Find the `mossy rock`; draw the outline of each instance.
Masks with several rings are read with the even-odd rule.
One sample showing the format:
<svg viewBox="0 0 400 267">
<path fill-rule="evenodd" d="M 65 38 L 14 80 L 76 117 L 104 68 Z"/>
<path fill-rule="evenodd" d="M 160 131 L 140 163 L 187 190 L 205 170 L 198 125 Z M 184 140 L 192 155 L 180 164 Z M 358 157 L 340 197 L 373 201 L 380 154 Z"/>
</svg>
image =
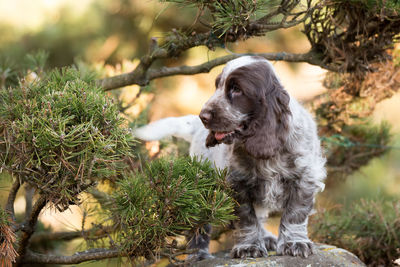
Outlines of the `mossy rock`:
<svg viewBox="0 0 400 267">
<path fill-rule="evenodd" d="M 221 252 L 214 254 L 214 258 L 201 261 L 190 265 L 196 267 L 294 267 L 292 266 L 301 267 L 327 266 L 344 267 L 348 267 L 367 266 L 353 254 L 343 249 L 328 245 L 322 244 L 315 244 L 315 254 L 312 255 L 305 259 L 304 258 L 288 256 L 277 256 L 275 252 L 270 252 L 269 257 L 265 258 L 234 259 L 230 258 L 229 251 Z"/>
</svg>

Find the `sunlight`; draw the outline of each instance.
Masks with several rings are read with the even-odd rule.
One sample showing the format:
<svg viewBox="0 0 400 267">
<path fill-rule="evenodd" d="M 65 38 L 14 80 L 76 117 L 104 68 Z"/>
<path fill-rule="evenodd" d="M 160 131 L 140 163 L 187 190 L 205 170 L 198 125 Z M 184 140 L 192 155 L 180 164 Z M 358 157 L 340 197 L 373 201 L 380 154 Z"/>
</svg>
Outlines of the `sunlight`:
<svg viewBox="0 0 400 267">
<path fill-rule="evenodd" d="M 68 7 L 74 10 L 74 15 L 80 15 L 86 10 L 93 1 L 94 0 L 40 0 L 36 1 L 22 0 L 9 0 L 7 1 L 0 1 L 0 17 L 2 18 L 2 22 L 13 25 L 20 28 L 36 29 L 45 23 L 49 18 L 58 17 L 58 14 L 61 8 Z"/>
</svg>

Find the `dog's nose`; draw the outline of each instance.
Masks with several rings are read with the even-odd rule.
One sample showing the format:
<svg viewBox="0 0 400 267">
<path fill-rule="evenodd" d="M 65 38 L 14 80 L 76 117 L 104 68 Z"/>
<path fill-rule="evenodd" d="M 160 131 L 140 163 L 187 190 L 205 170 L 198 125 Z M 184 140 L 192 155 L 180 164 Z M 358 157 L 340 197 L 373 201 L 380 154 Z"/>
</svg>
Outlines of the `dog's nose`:
<svg viewBox="0 0 400 267">
<path fill-rule="evenodd" d="M 199 116 L 204 125 L 206 125 L 211 121 L 212 117 L 212 113 L 210 111 L 206 110 L 203 110 L 201 111 Z"/>
</svg>

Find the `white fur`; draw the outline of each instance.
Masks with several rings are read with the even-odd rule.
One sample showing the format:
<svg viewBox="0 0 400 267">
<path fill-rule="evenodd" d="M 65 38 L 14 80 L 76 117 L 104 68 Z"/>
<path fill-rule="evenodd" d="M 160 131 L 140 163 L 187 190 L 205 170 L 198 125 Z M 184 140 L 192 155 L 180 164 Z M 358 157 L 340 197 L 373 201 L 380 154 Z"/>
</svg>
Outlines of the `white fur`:
<svg viewBox="0 0 400 267">
<path fill-rule="evenodd" d="M 155 122 L 149 124 L 145 126 L 134 130 L 133 133 L 134 136 L 146 141 L 153 141 L 162 139 L 166 137 L 173 136 L 179 137 L 191 143 L 193 136 L 198 129 L 202 127 L 202 124 L 198 116 L 192 115 L 188 115 L 181 117 L 171 117 L 159 120 Z"/>
<path fill-rule="evenodd" d="M 171 136 L 179 137 L 191 143 L 190 148 L 190 154 L 192 157 L 196 156 L 200 158 L 210 160 L 217 168 L 222 169 L 228 166 L 229 161 L 232 150 L 232 146 L 223 144 L 208 149 L 205 145 L 206 138 L 208 134 L 208 130 L 203 125 L 198 116 L 191 115 L 180 117 L 171 117 L 159 120 L 137 129 L 133 130 L 133 135 L 138 138 L 147 141 L 159 140 Z"/>
<path fill-rule="evenodd" d="M 245 57 L 240 57 L 227 63 L 223 70 L 223 75 L 222 73 L 221 81 L 225 81 L 226 77 L 233 71 L 241 67 L 260 61 L 260 59 L 255 57 L 243 56 Z"/>
<path fill-rule="evenodd" d="M 277 245 L 279 247 L 283 245 L 283 243 L 288 242 L 302 242 L 304 243 L 311 242 L 307 234 L 307 229 L 308 219 L 306 219 L 303 223 L 297 224 L 282 223 L 284 227 L 284 230 L 281 229 L 280 232 Z"/>
</svg>

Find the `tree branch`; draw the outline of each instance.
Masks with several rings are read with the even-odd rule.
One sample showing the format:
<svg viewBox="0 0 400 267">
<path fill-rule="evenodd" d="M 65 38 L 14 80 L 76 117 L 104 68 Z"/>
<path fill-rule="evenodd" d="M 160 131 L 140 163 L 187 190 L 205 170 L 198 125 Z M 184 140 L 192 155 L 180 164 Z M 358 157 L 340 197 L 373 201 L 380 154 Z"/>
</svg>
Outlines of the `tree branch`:
<svg viewBox="0 0 400 267">
<path fill-rule="evenodd" d="M 295 13 L 289 12 L 294 9 L 298 4 L 294 0 L 293 2 L 289 1 L 282 1 L 280 7 L 276 10 L 268 14 L 252 23 L 248 27 L 250 31 L 255 31 L 259 33 L 265 33 L 270 31 L 274 31 L 280 29 L 285 29 L 293 27 L 299 24 L 304 22 L 312 13 L 316 6 L 312 7 L 311 0 L 308 0 L 305 10 Z M 271 18 L 279 14 L 283 15 L 282 19 L 278 22 L 270 22 Z M 288 21 L 289 17 L 291 19 Z M 297 18 L 302 17 L 299 19 Z"/>
<path fill-rule="evenodd" d="M 28 244 L 29 244 L 29 240 L 33 233 L 38 219 L 38 217 L 41 211 L 45 206 L 47 202 L 46 196 L 42 195 L 41 195 L 34 205 L 32 209 L 32 212 L 29 217 L 24 223 L 21 228 L 22 233 L 19 239 L 19 244 L 17 252 L 18 252 L 19 257 L 17 260 L 17 265 L 21 265 L 21 260 L 24 258 Z"/>
<path fill-rule="evenodd" d="M 332 71 L 339 71 L 331 66 L 326 65 L 318 59 L 318 54 L 311 51 L 303 54 L 297 54 L 281 52 L 277 53 L 257 53 L 237 54 L 233 54 L 218 58 L 199 65 L 193 66 L 165 67 L 157 69 L 148 69 L 146 74 L 147 76 L 146 80 L 149 82 L 154 79 L 176 75 L 190 75 L 210 72 L 213 68 L 224 64 L 229 61 L 245 55 L 259 56 L 269 60 L 276 61 L 299 62 L 305 62 L 310 64 L 319 66 Z M 107 86 L 102 88 L 106 91 L 133 84 L 141 84 L 136 79 L 135 71 L 101 80 L 98 82 Z"/>
<path fill-rule="evenodd" d="M 282 21 L 281 23 L 271 24 L 261 24 L 255 23 L 257 24 L 252 24 L 251 27 L 252 30 L 263 31 L 271 31 L 281 29 L 285 29 L 293 27 L 303 22 L 304 22 L 305 18 L 297 20 L 293 20 L 286 22 Z"/>
<path fill-rule="evenodd" d="M 186 35 L 178 31 L 174 30 L 164 41 L 162 47 L 159 47 L 156 38 L 152 38 L 150 45 L 149 53 L 141 59 L 139 65 L 131 72 L 97 80 L 96 84 L 107 91 L 129 85 L 136 84 L 142 86 L 146 86 L 152 79 L 180 74 L 183 75 L 191 75 L 199 73 L 209 72 L 214 67 L 223 64 L 230 60 L 242 55 L 236 54 L 217 59 L 194 67 L 183 66 L 179 67 L 154 69 L 149 68 L 156 59 L 177 57 L 184 51 L 197 46 L 205 46 L 212 50 L 216 47 L 224 45 L 227 42 L 234 42 L 240 39 L 246 39 L 251 37 L 263 35 L 267 32 L 285 28 L 289 28 L 304 22 L 313 9 L 311 5 L 311 0 L 307 0 L 307 6 L 305 10 L 297 13 L 289 13 L 298 5 L 298 1 L 294 1 L 282 0 L 279 8 L 260 19 L 250 23 L 243 31 L 235 33 L 228 31 L 222 36 L 218 37 L 220 35 L 214 29 L 204 33 L 198 33 Z M 293 62 L 306 62 L 332 70 L 320 61 L 314 60 L 312 53 L 303 54 L 299 54 L 269 53 L 271 54 L 258 54 L 270 60 L 283 60 Z M 284 15 L 279 23 L 270 22 L 270 19 L 279 14 Z"/>
<path fill-rule="evenodd" d="M 128 85 L 137 84 L 141 86 L 146 86 L 149 82 L 147 75 L 147 70 L 155 60 L 165 58 L 176 57 L 185 50 L 198 46 L 204 45 L 212 49 L 215 45 L 219 45 L 223 42 L 219 39 L 211 32 L 201 33 L 191 36 L 182 36 L 178 34 L 169 36 L 164 43 L 163 47 L 158 47 L 157 41 L 156 37 L 151 39 L 149 54 L 141 58 L 139 65 L 131 72 L 102 79 L 96 81 L 96 84 L 106 90 L 110 90 L 122 87 Z"/>
<path fill-rule="evenodd" d="M 32 186 L 28 184 L 26 185 L 25 186 L 25 201 L 26 203 L 25 214 L 26 219 L 32 211 L 32 205 L 33 197 L 35 192 L 35 188 Z"/>
<path fill-rule="evenodd" d="M 257 56 L 265 58 L 269 60 L 280 61 L 284 60 L 290 62 L 306 62 L 311 61 L 312 56 L 308 53 L 304 54 L 278 53 L 249 53 L 245 54 L 233 54 L 218 58 L 196 66 L 183 66 L 177 67 L 163 68 L 155 70 L 150 68 L 148 75 L 150 80 L 163 77 L 175 75 L 190 75 L 209 72 L 213 68 L 224 64 L 231 60 L 238 58 L 245 55 Z"/>
<path fill-rule="evenodd" d="M 10 215 L 15 225 L 16 221 L 14 208 L 14 204 L 16 197 L 17 194 L 21 184 L 18 178 L 17 178 L 13 184 L 11 188 L 9 193 L 8 198 L 6 205 L 6 210 Z"/>
<path fill-rule="evenodd" d="M 121 252 L 116 249 L 93 249 L 79 252 L 78 252 L 70 256 L 48 255 L 37 253 L 28 250 L 23 260 L 23 263 L 28 264 L 26 263 L 32 264 L 36 263 L 37 264 L 78 264 L 86 261 L 107 259 L 108 258 L 115 258 L 121 256 Z"/>
<path fill-rule="evenodd" d="M 114 227 L 105 227 L 101 229 L 98 228 L 94 229 L 90 229 L 83 231 L 76 231 L 54 232 L 49 232 L 51 233 L 46 232 L 35 234 L 34 234 L 30 240 L 31 243 L 36 243 L 52 241 L 56 240 L 59 241 L 67 241 L 72 240 L 76 238 L 83 238 L 93 236 L 97 238 L 99 238 L 107 236 L 107 233 L 111 232 L 115 230 Z"/>
</svg>

